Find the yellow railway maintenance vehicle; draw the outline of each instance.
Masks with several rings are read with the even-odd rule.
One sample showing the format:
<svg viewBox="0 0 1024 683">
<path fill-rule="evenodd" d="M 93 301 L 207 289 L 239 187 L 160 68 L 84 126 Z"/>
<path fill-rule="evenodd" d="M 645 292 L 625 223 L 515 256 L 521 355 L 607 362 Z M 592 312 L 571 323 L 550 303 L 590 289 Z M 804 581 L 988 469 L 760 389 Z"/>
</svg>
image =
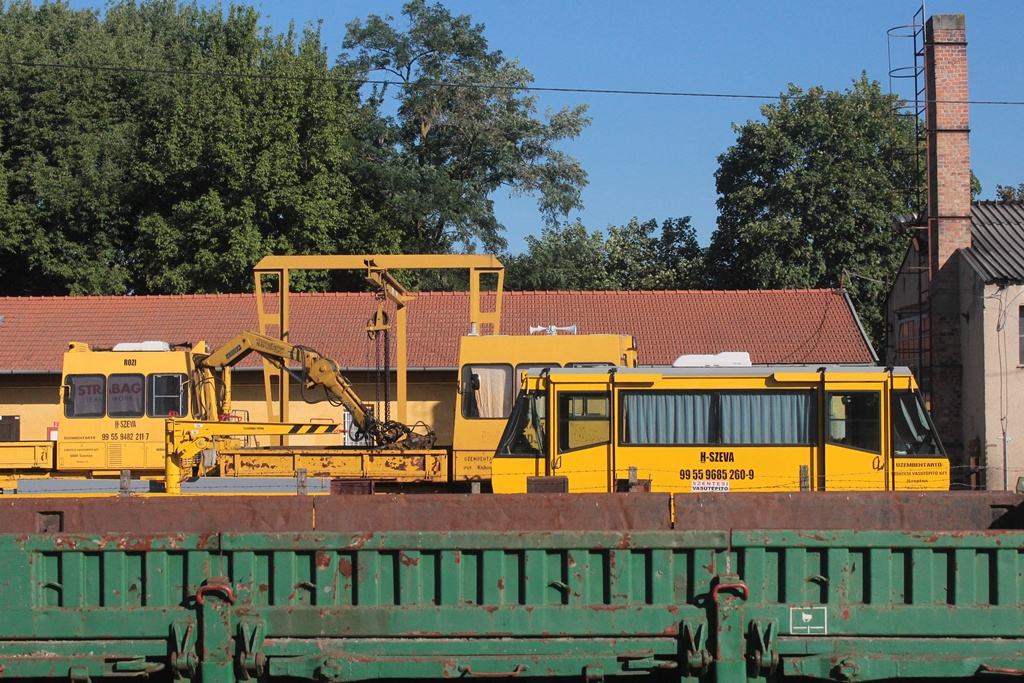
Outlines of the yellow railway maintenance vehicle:
<svg viewBox="0 0 1024 683">
<path fill-rule="evenodd" d="M 461 386 L 456 410 L 452 449 L 435 448 L 435 434 L 428 425 L 378 420 L 371 407 L 363 404 L 335 362 L 309 349 L 249 331 L 237 336 L 210 355 L 196 355 L 198 398 L 205 407 L 200 413 L 215 416 L 224 410 L 212 389 L 230 374 L 230 368 L 254 351 L 275 367 L 286 368 L 298 379 L 303 395 L 320 390 L 350 413 L 358 436 L 367 444 L 352 446 L 282 445 L 254 447 L 238 439 L 249 435 L 305 435 L 333 432 L 338 425 L 240 422 L 207 418 L 205 423 L 182 419 L 167 420 L 166 477 L 168 493 L 181 492 L 176 482 L 191 476 L 246 477 L 293 477 L 302 469 L 309 477 L 350 480 L 369 484 L 362 491 L 421 483 L 459 488 L 489 480 L 491 458 L 525 373 L 531 369 L 558 369 L 561 365 L 598 367 L 637 366 L 635 339 L 626 335 L 508 336 L 468 336 L 461 339 Z M 298 365 L 289 369 L 289 360 Z"/>
<path fill-rule="evenodd" d="M 455 399 L 453 446 L 436 447 L 431 427 L 377 419 L 372 408 L 362 403 L 336 363 L 307 348 L 253 332 L 243 332 L 212 352 L 201 342 L 186 350 L 158 342 L 119 345 L 109 350 L 93 350 L 86 343 L 72 342 L 65 356 L 58 414 L 60 425 L 56 441 L 0 442 L 0 487 L 4 492 L 79 493 L 117 491 L 126 472 L 135 482 L 132 490 L 151 491 L 146 480 L 168 480 L 168 490 L 179 490 L 184 480 L 203 478 L 184 484 L 184 489 L 265 491 L 274 487 L 294 491 L 300 469 L 312 480 L 355 480 L 372 488 L 418 484 L 469 489 L 475 481 L 485 491 L 490 477 L 490 461 L 526 370 L 564 366 L 637 366 L 635 340 L 627 335 L 466 336 L 460 341 L 460 382 Z M 233 410 L 231 368 L 251 353 L 258 353 L 273 367 L 289 372 L 306 400 L 328 399 L 335 403 L 334 420 L 313 422 L 250 421 L 244 411 Z M 354 431 L 366 437 L 356 445 L 343 445 L 343 409 L 351 414 Z M 291 438 L 291 443 L 271 445 L 277 435 Z"/>
<path fill-rule="evenodd" d="M 667 492 L 849 490 L 948 490 L 950 466 L 912 375 L 907 368 L 828 366 L 795 366 L 568 369 L 535 372 L 528 375 L 493 460 L 493 487 L 496 494 L 534 491 L 605 492 L 634 489 Z"/>
<path fill-rule="evenodd" d="M 328 486 L 353 493 L 424 485 L 437 490 L 489 490 L 491 458 L 526 370 L 570 366 L 637 366 L 636 342 L 630 335 L 555 335 L 571 330 L 544 327 L 545 335 L 500 335 L 503 266 L 493 256 L 473 255 L 267 256 L 254 269 L 259 332 L 244 332 L 211 352 L 203 342 L 185 350 L 161 342 L 121 345 L 109 351 L 73 341 L 65 355 L 60 399 L 46 422 L 61 423 L 55 441 L 0 442 L 0 492 L 37 493 L 141 492 L 181 490 L 235 492 L 326 492 Z M 338 363 L 291 341 L 289 285 L 292 270 L 364 270 L 380 304 L 365 330 L 370 335 L 392 330 L 396 339 L 396 420 L 388 419 L 390 402 L 376 406 L 383 419 L 359 399 Z M 388 271 L 421 268 L 469 270 L 469 334 L 460 340 L 459 381 L 441 403 L 454 406 L 451 443 L 437 446 L 430 425 L 409 424 L 406 373 L 406 306 L 415 299 Z M 231 368 L 252 352 L 264 357 L 265 422 L 250 420 L 248 410 L 233 410 Z M 292 410 L 296 394 L 309 403 L 327 399 L 338 407 L 333 411 Z M 342 408 L 351 415 L 355 439 L 344 439 Z M 388 322 L 385 301 L 394 307 L 394 324 Z M 488 276 L 495 291 L 483 295 Z"/>
</svg>

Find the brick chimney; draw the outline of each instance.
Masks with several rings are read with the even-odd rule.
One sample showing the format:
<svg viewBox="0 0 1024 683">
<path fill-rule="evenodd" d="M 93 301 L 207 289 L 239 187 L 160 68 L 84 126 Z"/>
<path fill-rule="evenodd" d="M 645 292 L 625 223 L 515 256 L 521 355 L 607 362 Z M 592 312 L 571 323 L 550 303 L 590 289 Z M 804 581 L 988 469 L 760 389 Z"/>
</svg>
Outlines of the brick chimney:
<svg viewBox="0 0 1024 683">
<path fill-rule="evenodd" d="M 925 39 L 926 119 L 928 138 L 928 201 L 927 214 L 929 222 L 930 264 L 933 275 L 939 272 L 957 249 L 970 246 L 970 218 L 971 212 L 967 58 L 964 14 L 932 16 L 927 22 Z"/>
<path fill-rule="evenodd" d="M 962 381 L 959 259 L 953 257 L 956 251 L 971 244 L 971 213 L 968 96 L 965 19 L 963 14 L 934 15 L 926 22 L 924 43 L 925 61 L 927 153 L 928 163 L 928 198 L 927 203 L 929 274 L 928 290 L 931 355 L 930 377 L 932 417 L 954 466 L 954 476 L 966 471 L 962 417 Z"/>
</svg>

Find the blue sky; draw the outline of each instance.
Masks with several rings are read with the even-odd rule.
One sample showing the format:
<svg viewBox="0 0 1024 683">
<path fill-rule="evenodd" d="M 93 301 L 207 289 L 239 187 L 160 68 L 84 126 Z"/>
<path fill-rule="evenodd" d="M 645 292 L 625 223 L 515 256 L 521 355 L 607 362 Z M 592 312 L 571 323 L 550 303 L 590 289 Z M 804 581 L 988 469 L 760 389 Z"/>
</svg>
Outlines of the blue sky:
<svg viewBox="0 0 1024 683">
<path fill-rule="evenodd" d="M 863 72 L 890 91 L 889 69 L 913 64 L 913 43 L 907 39 L 887 39 L 889 29 L 910 24 L 923 4 L 918 0 L 792 0 L 774 2 L 743 0 L 443 0 L 452 14 L 468 14 L 484 26 L 489 44 L 533 72 L 537 87 L 777 96 L 791 83 L 843 91 Z M 717 215 L 714 175 L 718 158 L 735 140 L 732 124 L 760 118 L 759 106 L 770 100 L 738 98 L 675 97 L 542 92 L 539 103 L 540 111 L 587 103 L 593 121 L 580 138 L 561 147 L 579 160 L 590 177 L 579 216 L 590 231 L 626 223 L 635 216 L 642 220 L 690 216 L 702 246 L 708 243 Z M 929 0 L 925 14 L 965 13 L 971 101 L 1024 101 L 1024 63 L 1019 37 L 1024 34 L 1024 2 L 1017 0 Z M 996 185 L 1024 183 L 1024 105 L 970 105 L 972 167 L 983 186 L 982 199 L 994 198 Z M 265 0 L 252 2 L 264 15 L 264 24 L 282 33 L 292 20 L 299 26 L 322 19 L 322 38 L 332 57 L 340 52 L 346 24 L 354 18 L 390 14 L 401 22 L 402 0 Z M 506 227 L 511 252 L 524 251 L 526 235 L 540 235 L 543 224 L 531 197 L 508 199 L 505 192 L 495 196 L 497 217 Z M 892 81 L 892 92 L 911 96 L 909 81 Z M 97 7 L 100 3 L 72 0 L 75 7 Z"/>
</svg>

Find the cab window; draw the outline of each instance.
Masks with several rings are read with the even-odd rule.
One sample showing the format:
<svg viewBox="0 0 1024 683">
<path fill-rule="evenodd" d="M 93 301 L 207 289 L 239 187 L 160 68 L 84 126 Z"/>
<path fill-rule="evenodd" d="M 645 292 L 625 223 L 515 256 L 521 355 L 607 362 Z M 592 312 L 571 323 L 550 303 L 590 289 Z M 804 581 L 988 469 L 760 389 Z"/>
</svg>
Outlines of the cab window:
<svg viewBox="0 0 1024 683">
<path fill-rule="evenodd" d="M 929 417 L 920 393 L 913 391 L 894 391 L 892 409 L 893 420 L 894 454 L 898 456 L 946 456 Z"/>
<path fill-rule="evenodd" d="M 854 391 L 850 392 L 828 392 L 828 439 L 830 443 L 877 453 L 881 453 L 881 401 L 879 392 L 869 391 Z"/>
<path fill-rule="evenodd" d="M 563 452 L 610 442 L 610 396 L 608 392 L 565 392 L 558 395 L 558 451 Z"/>
<path fill-rule="evenodd" d="M 147 412 L 150 417 L 179 417 L 188 415 L 188 407 L 187 394 L 183 389 L 188 377 L 184 374 L 150 374 L 148 378 L 148 401 Z"/>
<path fill-rule="evenodd" d="M 519 389 L 514 385 L 512 366 L 507 364 L 474 364 L 463 366 L 461 379 L 462 415 L 467 418 L 507 418 L 511 412 L 514 394 Z"/>
<path fill-rule="evenodd" d="M 520 394 L 499 443 L 496 455 L 508 457 L 538 457 L 547 450 L 547 420 L 546 413 L 547 397 L 544 392 L 530 392 L 524 394 Z"/>
<path fill-rule="evenodd" d="M 99 374 L 84 374 L 82 375 L 68 375 L 65 381 L 64 416 L 70 418 L 89 417 L 103 417 L 105 413 L 106 377 Z"/>
<path fill-rule="evenodd" d="M 107 382 L 107 414 L 112 417 L 141 417 L 144 413 L 144 377 L 140 374 L 111 374 Z"/>
</svg>

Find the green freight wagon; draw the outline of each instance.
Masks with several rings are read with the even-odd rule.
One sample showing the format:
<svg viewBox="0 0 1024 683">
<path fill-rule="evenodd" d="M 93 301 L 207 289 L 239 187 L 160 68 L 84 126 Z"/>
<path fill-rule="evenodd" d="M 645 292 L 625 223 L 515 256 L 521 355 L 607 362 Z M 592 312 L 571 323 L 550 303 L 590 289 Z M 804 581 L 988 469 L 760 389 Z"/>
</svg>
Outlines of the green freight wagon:
<svg viewBox="0 0 1024 683">
<path fill-rule="evenodd" d="M 1024 506 L 1018 494 L 947 493 L 719 494 L 677 496 L 654 494 L 475 496 L 250 496 L 75 498 L 4 497 L 0 515 L 0 679 L 142 678 L 212 682 L 294 679 L 339 682 L 379 679 L 568 679 L 593 682 L 630 675 L 670 681 L 958 679 L 1024 675 Z"/>
</svg>

